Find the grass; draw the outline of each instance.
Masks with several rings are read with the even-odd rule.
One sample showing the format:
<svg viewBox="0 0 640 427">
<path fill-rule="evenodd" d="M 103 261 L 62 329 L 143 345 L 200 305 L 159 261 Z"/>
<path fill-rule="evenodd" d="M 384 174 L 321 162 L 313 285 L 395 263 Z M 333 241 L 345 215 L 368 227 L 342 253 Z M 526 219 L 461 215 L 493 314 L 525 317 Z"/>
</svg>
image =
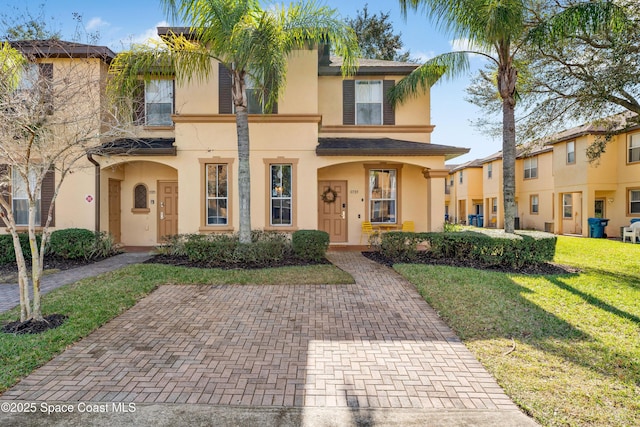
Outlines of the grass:
<svg viewBox="0 0 640 427">
<path fill-rule="evenodd" d="M 414 284 L 421 294 L 454 330 L 518 405 L 543 425 L 598 426 L 640 426 L 640 246 L 601 239 L 570 238 L 559 236 L 555 262 L 578 267 L 583 270 L 578 274 L 547 276 L 528 276 L 450 267 L 402 264 L 394 267 Z"/>
<path fill-rule="evenodd" d="M 43 314 L 61 313 L 70 318 L 60 327 L 37 335 L 14 335 L 0 333 L 0 393 L 4 391 L 75 342 L 86 336 L 94 330 L 125 311 L 160 285 L 167 284 L 215 285 L 222 284 L 341 284 L 354 283 L 353 278 L 347 273 L 331 265 L 321 265 L 250 270 L 231 270 L 184 268 L 165 265 L 143 264 L 128 267 L 56 289 L 43 297 Z M 19 319 L 19 309 L 0 314 L 0 325 Z"/>
</svg>

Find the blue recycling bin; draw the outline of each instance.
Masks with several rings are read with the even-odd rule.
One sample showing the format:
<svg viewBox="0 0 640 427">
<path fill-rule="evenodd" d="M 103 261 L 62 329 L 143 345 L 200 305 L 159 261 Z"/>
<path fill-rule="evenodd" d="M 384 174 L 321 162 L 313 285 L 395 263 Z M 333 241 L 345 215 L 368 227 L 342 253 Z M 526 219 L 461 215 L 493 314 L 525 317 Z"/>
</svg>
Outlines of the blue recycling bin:
<svg viewBox="0 0 640 427">
<path fill-rule="evenodd" d="M 605 236 L 604 232 L 605 226 L 608 226 L 609 219 L 593 218 L 588 218 L 589 232 L 589 237 L 596 238 L 604 238 Z"/>
<path fill-rule="evenodd" d="M 477 226 L 480 227 L 484 227 L 483 220 L 483 215 L 476 215 L 477 221 Z"/>
<path fill-rule="evenodd" d="M 639 222 L 640 220 L 640 218 L 634 218 L 630 220 L 631 225 L 632 224 L 636 222 Z"/>
<path fill-rule="evenodd" d="M 477 215 L 468 215 L 468 225 L 475 226 L 477 226 Z"/>
</svg>

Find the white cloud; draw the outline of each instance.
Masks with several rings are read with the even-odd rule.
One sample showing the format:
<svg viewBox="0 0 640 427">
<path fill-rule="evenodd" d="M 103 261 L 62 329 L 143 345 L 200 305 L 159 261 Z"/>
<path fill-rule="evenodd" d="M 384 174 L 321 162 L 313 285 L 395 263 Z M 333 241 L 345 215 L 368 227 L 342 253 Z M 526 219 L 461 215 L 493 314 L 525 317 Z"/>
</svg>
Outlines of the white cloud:
<svg viewBox="0 0 640 427">
<path fill-rule="evenodd" d="M 157 41 L 161 40 L 157 34 L 157 27 L 167 27 L 171 25 L 166 21 L 160 21 L 151 28 L 144 30 L 140 33 L 134 34 L 130 34 L 124 38 L 121 38 L 109 44 L 110 47 L 118 51 L 128 49 L 130 45 L 135 44 L 149 44 L 152 40 Z"/>
<path fill-rule="evenodd" d="M 99 30 L 99 29 L 104 27 L 108 27 L 112 24 L 103 20 L 99 17 L 94 17 L 89 20 L 85 26 L 86 31 L 90 32 L 92 31 Z"/>
<path fill-rule="evenodd" d="M 410 57 L 415 59 L 419 61 L 421 63 L 423 63 L 435 57 L 436 53 L 433 51 L 411 51 L 411 53 Z"/>
<path fill-rule="evenodd" d="M 486 49 L 479 45 L 472 42 L 469 39 L 464 38 L 451 40 L 450 39 L 449 43 L 453 51 L 464 51 L 481 52 L 491 54 L 491 51 Z"/>
</svg>

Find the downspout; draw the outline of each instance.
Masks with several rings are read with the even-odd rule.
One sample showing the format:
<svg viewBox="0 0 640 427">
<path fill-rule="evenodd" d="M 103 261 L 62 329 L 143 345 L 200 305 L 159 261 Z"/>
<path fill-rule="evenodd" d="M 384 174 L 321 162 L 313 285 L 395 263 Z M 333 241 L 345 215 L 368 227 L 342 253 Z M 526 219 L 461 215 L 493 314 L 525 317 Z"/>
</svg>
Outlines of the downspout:
<svg viewBox="0 0 640 427">
<path fill-rule="evenodd" d="M 100 231 L 100 206 L 101 194 L 100 190 L 101 176 L 101 170 L 100 165 L 93 157 L 92 153 L 87 153 L 87 158 L 95 167 L 95 231 L 98 232 Z"/>
</svg>

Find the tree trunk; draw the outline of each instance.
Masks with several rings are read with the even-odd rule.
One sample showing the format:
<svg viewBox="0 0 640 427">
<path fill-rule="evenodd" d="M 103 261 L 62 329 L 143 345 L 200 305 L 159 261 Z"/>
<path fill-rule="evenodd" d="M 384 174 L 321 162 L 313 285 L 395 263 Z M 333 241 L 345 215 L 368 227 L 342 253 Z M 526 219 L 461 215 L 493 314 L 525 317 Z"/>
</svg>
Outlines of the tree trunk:
<svg viewBox="0 0 640 427">
<path fill-rule="evenodd" d="M 514 233 L 515 225 L 516 208 L 515 203 L 515 169 L 516 153 L 515 130 L 515 100 L 507 98 L 503 100 L 503 194 L 504 216 L 504 229 L 506 233 Z"/>
<path fill-rule="evenodd" d="M 20 321 L 23 322 L 27 320 L 31 317 L 31 308 L 29 292 L 29 280 L 28 272 L 17 231 L 12 228 L 11 232 L 13 239 L 14 249 L 16 256 L 16 262 L 18 270 L 18 278 L 20 301 Z"/>
<path fill-rule="evenodd" d="M 240 243 L 251 243 L 251 228 L 250 195 L 250 148 L 249 137 L 248 114 L 245 107 L 236 107 L 236 116 L 237 136 L 239 165 L 238 170 L 239 213 L 240 220 L 239 227 L 239 239 Z"/>
<path fill-rule="evenodd" d="M 43 266 L 40 260 L 39 248 L 37 242 L 35 232 L 36 208 L 35 204 L 38 202 L 30 200 L 29 213 L 29 225 L 28 229 L 32 263 L 31 276 L 33 291 L 33 309 L 30 317 L 38 322 L 44 320 L 41 309 L 41 298 L 40 289 Z"/>
</svg>

